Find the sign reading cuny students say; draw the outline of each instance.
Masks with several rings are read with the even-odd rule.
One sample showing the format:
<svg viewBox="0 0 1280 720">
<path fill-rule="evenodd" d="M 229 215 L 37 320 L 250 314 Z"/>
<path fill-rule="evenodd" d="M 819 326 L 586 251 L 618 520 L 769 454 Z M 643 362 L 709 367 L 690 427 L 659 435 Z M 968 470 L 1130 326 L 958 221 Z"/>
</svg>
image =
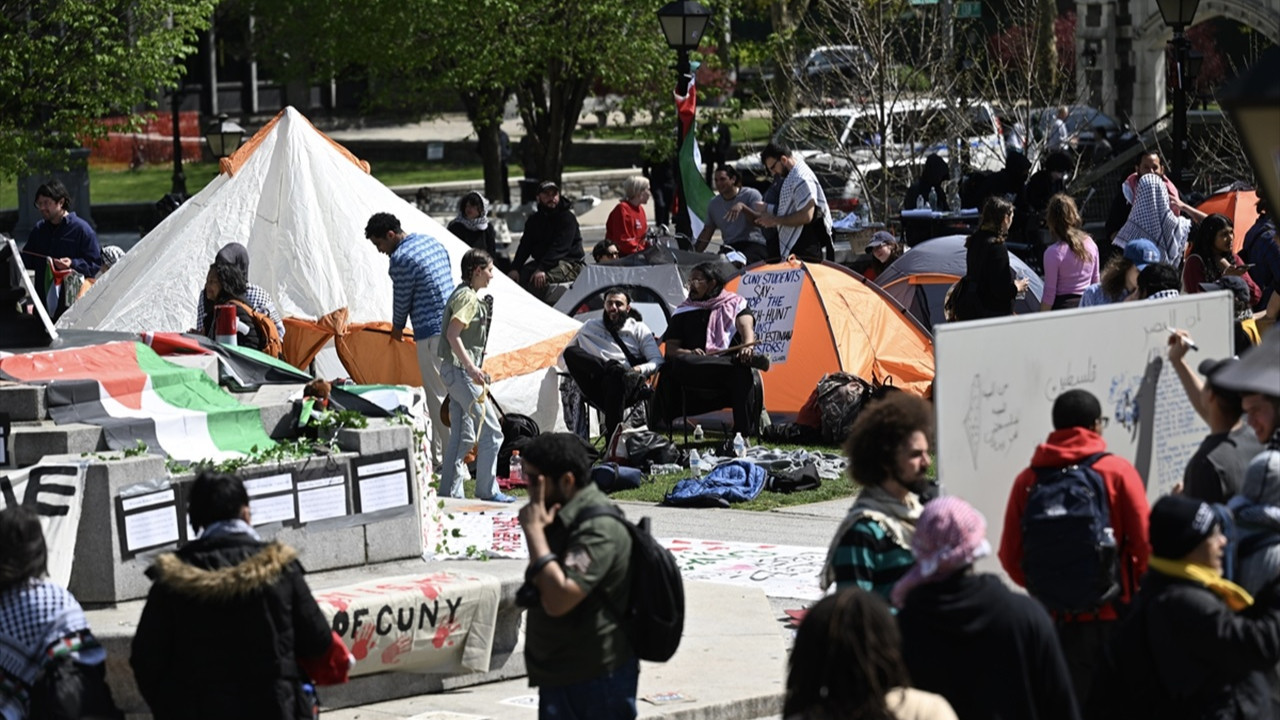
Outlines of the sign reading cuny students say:
<svg viewBox="0 0 1280 720">
<path fill-rule="evenodd" d="M 387 671 L 448 672 L 463 670 L 483 672 L 488 671 L 501 585 L 496 578 L 441 572 L 424 575 L 395 577 L 328 590 L 316 594 L 316 599 L 334 631 L 344 640 L 356 661 L 350 675 L 355 676 Z"/>
<path fill-rule="evenodd" d="M 772 363 L 785 363 L 789 353 L 801 288 L 804 277 L 804 269 L 795 269 L 751 271 L 742 275 L 739 282 L 738 291 L 746 300 L 755 318 L 755 336 L 758 343 L 755 349 L 756 353 L 768 355 Z"/>
</svg>

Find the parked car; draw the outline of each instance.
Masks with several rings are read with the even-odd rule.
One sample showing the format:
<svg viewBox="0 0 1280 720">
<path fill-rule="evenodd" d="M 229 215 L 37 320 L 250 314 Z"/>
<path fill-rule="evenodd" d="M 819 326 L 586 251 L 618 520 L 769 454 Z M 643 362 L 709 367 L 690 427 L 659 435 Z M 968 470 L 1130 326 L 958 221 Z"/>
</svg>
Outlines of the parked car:
<svg viewBox="0 0 1280 720">
<path fill-rule="evenodd" d="M 1076 136 L 1075 148 L 1085 166 L 1090 166 L 1106 162 L 1116 153 L 1126 149 L 1137 141 L 1137 133 L 1127 125 L 1120 122 L 1096 108 L 1080 105 L 1069 106 L 1065 122 L 1068 132 Z M 1031 114 L 1034 135 L 1036 142 L 1044 143 L 1058 111 L 1055 107 L 1034 109 Z"/>
<path fill-rule="evenodd" d="M 965 170 L 995 171 L 1003 167 L 1005 155 L 1004 139 L 994 110 L 989 103 L 978 101 L 965 108 L 958 122 L 941 99 L 926 98 L 900 101 L 887 106 L 867 105 L 800 111 L 788 119 L 775 134 L 773 140 L 790 149 L 807 163 L 817 175 L 832 208 L 848 212 L 858 209 L 864 197 L 864 179 L 875 185 L 887 174 L 891 195 L 896 202 L 931 153 L 948 158 L 948 138 L 961 138 Z M 758 153 L 737 161 L 738 170 L 749 177 L 761 178 L 766 173 Z M 880 145 L 885 145 L 887 163 L 881 164 Z"/>
</svg>

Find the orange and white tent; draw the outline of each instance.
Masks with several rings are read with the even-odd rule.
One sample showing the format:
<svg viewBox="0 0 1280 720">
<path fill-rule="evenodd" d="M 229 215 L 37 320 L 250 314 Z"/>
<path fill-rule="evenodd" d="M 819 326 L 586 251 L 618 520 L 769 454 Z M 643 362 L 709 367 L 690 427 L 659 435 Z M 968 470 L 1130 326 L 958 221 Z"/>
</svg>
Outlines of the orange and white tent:
<svg viewBox="0 0 1280 720">
<path fill-rule="evenodd" d="M 793 259 L 784 262 L 749 266 L 726 285 L 747 299 L 756 319 L 757 352 L 768 354 L 773 364 L 763 377 L 766 410 L 786 416 L 798 412 L 825 373 L 840 371 L 851 373 L 869 381 L 882 382 L 891 377 L 894 386 L 923 397 L 929 397 L 934 376 L 933 344 L 930 332 L 881 289 L 846 267 L 830 263 L 808 263 Z"/>
<path fill-rule="evenodd" d="M 414 345 L 389 340 L 392 287 L 387 261 L 364 236 L 366 221 L 376 211 L 395 214 L 406 231 L 430 234 L 446 245 L 457 282 L 461 257 L 470 248 L 436 221 L 371 177 L 368 165 L 319 131 L 294 108 L 286 108 L 233 155 L 223 160 L 220 175 L 150 232 L 59 320 L 58 327 L 122 331 L 184 331 L 194 326 L 197 300 L 209 265 L 220 248 L 230 241 L 244 244 L 250 255 L 250 280 L 271 295 L 286 318 L 285 357 L 299 368 L 314 362 L 323 377 L 347 375 L 360 382 L 420 385 Z M 563 425 L 554 366 L 558 356 L 581 324 L 534 298 L 505 276 L 496 275 L 489 289 L 496 301 L 485 368 L 495 379 L 494 393 L 504 410 L 533 416 L 544 429 Z"/>
</svg>

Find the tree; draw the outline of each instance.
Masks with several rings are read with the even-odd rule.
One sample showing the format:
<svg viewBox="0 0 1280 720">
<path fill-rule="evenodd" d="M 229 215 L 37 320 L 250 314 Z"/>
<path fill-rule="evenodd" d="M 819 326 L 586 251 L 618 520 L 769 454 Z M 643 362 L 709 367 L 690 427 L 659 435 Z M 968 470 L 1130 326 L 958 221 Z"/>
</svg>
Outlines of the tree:
<svg viewBox="0 0 1280 720">
<path fill-rule="evenodd" d="M 397 107 L 411 114 L 425 115 L 440 92 L 455 92 L 461 99 L 476 130 L 486 175 L 486 192 L 491 198 L 500 194 L 498 133 L 504 103 L 513 93 L 529 138 L 522 149 L 524 164 L 540 178 L 560 179 L 576 123 L 590 89 L 597 80 L 617 86 L 667 74 L 665 48 L 653 8 L 623 0 L 594 0 L 588 4 L 561 0 L 473 0 L 461 13 L 459 5 L 441 0 L 316 0 L 302 13 L 291 0 L 235 0 L 241 11 L 258 19 L 254 45 L 260 60 L 287 76 L 326 80 L 330 77 L 359 75 L 367 79 L 377 107 Z"/>
<path fill-rule="evenodd" d="M 0 105 L 0 177 L 13 177 L 33 166 L 55 167 L 66 162 L 65 149 L 105 136 L 109 128 L 98 120 L 109 115 L 126 116 L 126 125 L 141 123 L 137 108 L 154 107 L 157 89 L 175 84 L 184 71 L 180 60 L 194 51 L 198 32 L 208 27 L 216 0 L 65 0 L 41 3 L 34 0 L 0 0 Z"/>
</svg>

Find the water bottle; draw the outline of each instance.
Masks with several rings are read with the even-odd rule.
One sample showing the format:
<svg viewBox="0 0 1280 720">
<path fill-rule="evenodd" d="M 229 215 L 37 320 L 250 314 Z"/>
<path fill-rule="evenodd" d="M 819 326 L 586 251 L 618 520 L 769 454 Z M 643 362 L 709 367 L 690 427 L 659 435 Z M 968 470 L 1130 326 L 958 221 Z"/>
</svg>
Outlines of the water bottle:
<svg viewBox="0 0 1280 720">
<path fill-rule="evenodd" d="M 692 435 L 693 441 L 698 442 L 703 442 L 705 439 L 705 434 L 703 429 L 700 424 L 696 424 Z"/>
<path fill-rule="evenodd" d="M 734 456 L 740 458 L 745 457 L 746 451 L 746 443 L 740 432 L 739 432 L 734 435 L 732 446 L 733 448 Z"/>
<path fill-rule="evenodd" d="M 915 209 L 929 209 L 929 206 L 924 196 L 918 194 Z"/>
<path fill-rule="evenodd" d="M 697 450 L 694 449 L 690 451 L 689 458 L 689 469 L 692 477 L 700 477 L 700 469 L 701 459 Z"/>
<path fill-rule="evenodd" d="M 520 455 L 519 450 L 512 450 L 507 479 L 513 483 L 523 484 L 524 480 L 522 462 Z"/>
<path fill-rule="evenodd" d="M 931 188 L 929 194 L 928 199 L 929 207 L 936 210 L 939 206 L 937 193 L 936 188 Z"/>
</svg>

